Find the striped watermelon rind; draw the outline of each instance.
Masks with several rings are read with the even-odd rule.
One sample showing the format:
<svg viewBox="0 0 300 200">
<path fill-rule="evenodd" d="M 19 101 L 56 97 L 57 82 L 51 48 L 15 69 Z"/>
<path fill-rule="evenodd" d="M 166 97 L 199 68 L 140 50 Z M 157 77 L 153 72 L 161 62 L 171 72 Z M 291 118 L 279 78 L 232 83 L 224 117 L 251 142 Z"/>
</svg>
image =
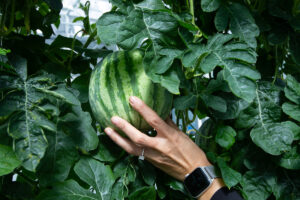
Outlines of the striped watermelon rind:
<svg viewBox="0 0 300 200">
<path fill-rule="evenodd" d="M 142 117 L 129 105 L 129 96 L 136 96 L 143 100 L 148 106 L 158 113 L 158 115 L 164 120 L 170 113 L 172 106 L 173 95 L 157 83 L 153 83 L 149 77 L 145 74 L 143 63 L 143 52 L 139 50 L 133 50 L 131 51 L 120 51 L 114 52 L 101 61 L 94 70 L 91 76 L 89 87 L 89 100 L 91 108 L 96 119 L 100 124 L 102 128 L 111 127 L 118 130 L 111 122 L 110 120 L 112 116 L 118 116 L 128 121 L 138 129 L 142 131 L 148 131 L 152 129 Z"/>
</svg>

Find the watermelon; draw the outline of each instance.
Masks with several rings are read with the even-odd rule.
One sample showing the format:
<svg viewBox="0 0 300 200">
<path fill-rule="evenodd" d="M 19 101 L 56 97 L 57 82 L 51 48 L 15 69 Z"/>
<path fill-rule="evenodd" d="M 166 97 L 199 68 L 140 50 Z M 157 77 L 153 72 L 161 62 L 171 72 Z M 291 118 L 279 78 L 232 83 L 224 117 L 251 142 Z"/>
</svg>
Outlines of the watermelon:
<svg viewBox="0 0 300 200">
<path fill-rule="evenodd" d="M 142 117 L 129 105 L 129 96 L 136 96 L 141 99 L 150 107 L 164 120 L 170 113 L 172 105 L 173 95 L 158 84 L 151 81 L 151 79 L 146 75 L 143 64 L 143 52 L 139 50 L 133 50 L 131 51 L 120 51 L 114 52 L 102 60 L 95 68 L 91 76 L 89 86 L 89 102 L 94 115 L 96 119 L 100 124 L 102 128 L 109 127 L 116 129 L 110 120 L 112 116 L 118 116 L 126 120 L 138 129 L 142 131 L 148 131 L 152 129 Z"/>
</svg>

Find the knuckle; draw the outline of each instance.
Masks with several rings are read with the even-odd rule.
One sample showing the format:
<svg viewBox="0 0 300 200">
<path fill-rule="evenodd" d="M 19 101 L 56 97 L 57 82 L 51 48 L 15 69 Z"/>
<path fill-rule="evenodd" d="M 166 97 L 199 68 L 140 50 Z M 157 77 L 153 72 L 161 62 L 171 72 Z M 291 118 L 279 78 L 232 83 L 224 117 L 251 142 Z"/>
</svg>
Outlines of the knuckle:
<svg viewBox="0 0 300 200">
<path fill-rule="evenodd" d="M 135 108 L 136 106 L 136 109 L 140 110 L 144 110 L 145 108 L 145 103 L 141 102 L 142 103 L 136 104 Z"/>
<path fill-rule="evenodd" d="M 127 148 L 127 153 L 131 154 L 132 155 L 136 155 L 137 153 L 133 150 L 135 149 L 130 148 L 128 150 Z"/>
<path fill-rule="evenodd" d="M 122 121 L 120 121 L 119 125 L 118 123 L 118 128 L 123 129 L 121 130 L 125 129 L 125 123 Z"/>
<path fill-rule="evenodd" d="M 161 119 L 157 117 L 152 117 L 149 121 L 151 126 L 156 127 L 160 126 L 161 124 Z"/>
<path fill-rule="evenodd" d="M 138 145 L 142 145 L 146 144 L 146 140 L 145 137 L 141 136 L 139 136 L 135 138 L 135 143 L 140 144 Z"/>
</svg>

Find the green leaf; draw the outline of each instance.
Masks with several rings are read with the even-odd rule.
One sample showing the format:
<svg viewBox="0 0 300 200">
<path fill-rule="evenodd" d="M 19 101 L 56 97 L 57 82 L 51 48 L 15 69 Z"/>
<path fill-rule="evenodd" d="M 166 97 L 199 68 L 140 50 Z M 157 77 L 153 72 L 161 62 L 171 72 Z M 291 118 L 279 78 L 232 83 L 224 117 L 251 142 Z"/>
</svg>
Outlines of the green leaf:
<svg viewBox="0 0 300 200">
<path fill-rule="evenodd" d="M 0 176 L 2 176 L 10 173 L 22 163 L 17 159 L 17 158 L 11 147 L 5 145 L 1 145 L 0 143 Z"/>
<path fill-rule="evenodd" d="M 279 160 L 279 165 L 287 169 L 295 170 L 299 170 L 300 168 L 300 154 L 298 149 L 296 148 L 298 147 L 294 147 L 288 152 L 283 154 L 281 158 Z"/>
<path fill-rule="evenodd" d="M 300 122 L 300 104 L 298 105 L 293 104 L 285 102 L 282 106 L 283 112 L 288 115 L 292 118 Z"/>
<path fill-rule="evenodd" d="M 158 10 L 165 9 L 164 3 L 160 0 L 145 0 L 135 5 L 135 7 L 138 7 L 143 9 Z"/>
<path fill-rule="evenodd" d="M 4 56 L 12 51 L 8 49 L 6 49 L 0 48 L 0 55 L 4 55 Z"/>
<path fill-rule="evenodd" d="M 39 163 L 45 152 L 48 144 L 43 130 L 40 126 L 40 123 L 43 123 L 43 120 L 36 120 L 36 118 L 39 118 L 38 113 L 34 112 L 31 112 L 28 103 L 29 103 L 26 98 L 24 104 L 25 102 L 24 110 L 12 116 L 9 121 L 8 130 L 9 135 L 14 139 L 15 151 L 17 156 L 22 162 L 22 164 L 27 170 L 34 171 Z"/>
<path fill-rule="evenodd" d="M 139 159 L 139 164 L 141 172 L 143 179 L 147 185 L 148 184 L 149 186 L 153 186 L 155 183 L 156 175 L 156 171 L 152 164 L 148 162 L 140 161 Z"/>
<path fill-rule="evenodd" d="M 61 120 L 64 124 L 64 129 L 65 127 L 66 134 L 70 135 L 74 142 L 76 146 L 80 148 L 85 154 L 89 151 L 96 149 L 99 141 L 96 131 L 94 129 L 91 124 L 92 120 L 89 112 L 83 112 L 82 108 L 79 106 L 72 106 L 72 112 L 66 114 L 66 115 L 61 118 Z"/>
<path fill-rule="evenodd" d="M 41 186 L 45 187 L 51 185 L 56 182 L 63 182 L 68 176 L 71 168 L 75 162 L 79 157 L 76 147 L 72 140 L 72 138 L 64 133 L 64 124 L 60 122 L 57 122 L 56 132 L 47 132 L 48 148 L 38 168 L 37 173 Z"/>
<path fill-rule="evenodd" d="M 98 150 L 97 154 L 92 157 L 100 161 L 109 162 L 115 162 L 123 153 L 122 149 L 117 145 L 106 135 L 100 135 L 99 138 L 99 143 Z"/>
<path fill-rule="evenodd" d="M 137 173 L 136 175 L 136 170 L 130 160 L 130 156 L 129 156 L 124 159 L 122 159 L 118 162 L 116 164 L 113 170 L 115 177 L 115 178 L 119 180 L 114 184 L 112 198 L 116 199 L 121 199 L 128 196 L 129 189 L 128 187 L 129 183 L 136 181 Z"/>
<path fill-rule="evenodd" d="M 223 31 L 228 27 L 231 32 L 237 37 L 238 37 L 243 41 L 244 41 L 251 47 L 256 48 L 257 45 L 256 38 L 259 34 L 259 29 L 255 22 L 255 21 L 248 9 L 248 8 L 238 3 L 231 3 L 233 4 L 226 5 L 217 11 L 216 17 L 215 20 L 215 24 L 218 31 Z M 229 23 L 229 28 L 228 26 Z"/>
<path fill-rule="evenodd" d="M 236 133 L 234 129 L 232 127 L 228 126 L 218 126 L 217 131 L 217 133 L 215 139 L 216 143 L 220 144 L 219 145 L 227 150 L 231 148 L 231 146 L 235 143 L 235 139 Z"/>
<path fill-rule="evenodd" d="M 19 56 L 13 56 L 10 60 L 10 61 L 15 69 L 20 78 L 24 81 L 27 79 L 27 60 Z"/>
<path fill-rule="evenodd" d="M 206 46 L 193 44 L 188 48 L 190 49 L 186 51 L 182 60 L 185 67 L 192 67 L 196 68 L 200 66 L 203 72 L 208 73 L 212 71 L 215 67 L 219 66 L 223 68 L 222 74 L 224 79 L 228 84 L 232 92 L 237 96 L 251 103 L 255 96 L 255 89 L 256 87 L 254 81 L 260 79 L 260 74 L 256 70 L 252 69 L 251 63 L 253 65 L 256 61 L 256 53 L 246 44 L 242 42 L 236 42 L 232 41 L 233 37 L 232 35 L 217 34 L 210 38 Z"/>
<path fill-rule="evenodd" d="M 101 17 L 97 22 L 97 33 L 100 39 L 107 44 L 114 44 L 120 40 L 118 37 L 119 32 L 114 30 L 119 30 L 122 23 L 125 19 L 126 16 L 123 14 L 119 12 L 111 12 L 107 13 L 104 13 Z"/>
<path fill-rule="evenodd" d="M 255 127 L 251 130 L 250 135 L 252 139 L 252 140 L 256 145 L 260 147 L 266 152 L 272 155 L 279 155 L 286 151 L 290 150 L 292 142 L 293 142 L 294 136 L 290 129 L 286 128 L 283 124 L 279 123 L 275 123 L 267 124 L 262 123 L 262 124 Z"/>
<path fill-rule="evenodd" d="M 255 126 L 256 124 L 260 124 L 260 125 L 269 123 L 278 122 L 279 122 L 281 118 L 280 97 L 280 89 L 270 83 L 266 82 L 260 82 L 257 89 L 256 90 L 256 97 L 253 102 L 248 108 L 241 112 L 238 118 L 235 123 L 236 128 L 249 128 Z"/>
<path fill-rule="evenodd" d="M 294 134 L 294 140 L 299 140 L 300 138 L 300 127 L 295 123 L 290 121 L 287 121 L 280 123 L 287 128 L 291 130 L 290 131 Z"/>
<path fill-rule="evenodd" d="M 300 44 L 299 33 L 295 33 L 290 35 L 289 45 L 291 54 L 294 61 L 297 65 L 300 65 L 300 46 L 299 48 Z"/>
<path fill-rule="evenodd" d="M 99 199 L 105 200 L 109 200 L 111 195 L 112 185 L 114 184 L 115 180 L 113 173 L 110 167 L 103 164 L 91 158 L 81 158 L 79 162 L 75 165 L 74 169 L 76 173 L 80 178 L 82 180 L 90 185 L 94 188 Z"/>
<path fill-rule="evenodd" d="M 185 110 L 191 107 L 195 107 L 197 99 L 198 98 L 194 95 L 188 95 L 186 96 L 181 96 L 174 99 L 174 107 L 178 110 Z"/>
<path fill-rule="evenodd" d="M 222 95 L 221 94 L 221 98 L 225 101 L 225 104 L 221 106 L 226 107 L 226 111 L 225 112 L 221 112 L 220 113 L 221 109 L 213 111 L 213 114 L 216 118 L 224 120 L 237 118 L 242 111 L 249 106 L 249 104 L 248 102 L 233 95 L 226 94 Z"/>
<path fill-rule="evenodd" d="M 208 107 L 210 107 L 215 110 L 221 112 L 226 112 L 227 108 L 226 101 L 220 97 L 208 94 L 209 95 L 205 94 L 204 94 L 200 96 L 201 98 L 205 103 Z"/>
<path fill-rule="evenodd" d="M 271 186 L 273 186 L 276 184 L 275 181 L 275 177 L 267 172 L 263 174 L 253 171 L 247 171 L 243 176 L 241 183 L 243 189 L 243 193 L 244 193 L 248 200 L 266 200 L 270 195 L 272 190 Z"/>
<path fill-rule="evenodd" d="M 87 103 L 88 101 L 88 90 L 90 74 L 86 74 L 78 77 L 74 80 L 72 82 L 72 88 L 73 88 L 77 89 L 80 93 L 80 95 L 78 97 L 81 103 Z"/>
<path fill-rule="evenodd" d="M 159 74 L 155 74 L 150 68 L 150 71 L 146 71 L 147 75 L 151 78 L 153 82 L 158 83 L 159 83 L 164 87 L 171 93 L 175 94 L 179 94 L 179 90 L 180 80 L 177 73 L 176 72 L 172 66 L 166 73 L 165 73 L 161 75 Z"/>
<path fill-rule="evenodd" d="M 73 91 L 62 84 L 56 84 L 52 75 L 44 74 L 34 75 L 28 78 L 24 76 L 24 71 L 26 66 L 22 65 L 19 69 L 19 77 L 11 76 L 11 78 L 17 80 L 10 83 L 13 89 L 0 103 L 0 108 L 4 108 L 6 109 L 1 109 L 0 116 L 5 117 L 10 116 L 7 130 L 9 135 L 13 138 L 13 140 L 17 157 L 22 161 L 22 165 L 29 171 L 35 171 L 40 161 L 44 156 L 48 143 L 45 135 L 45 131 L 58 132 L 57 127 L 52 118 L 59 115 L 59 110 L 56 105 L 67 103 L 68 104 L 80 104 L 76 96 Z M 94 146 L 97 146 L 97 139 L 89 143 Z M 86 116 L 79 121 L 85 122 L 90 119 Z M 84 133 L 89 129 L 85 127 Z M 53 176 L 55 181 L 58 177 Z M 3 110 L 7 113 L 2 113 Z M 49 179 L 50 182 L 54 180 Z M 65 173 L 63 176 L 67 176 Z"/>
<path fill-rule="evenodd" d="M 300 104 L 300 84 L 293 76 L 289 75 L 287 75 L 286 79 L 287 85 L 284 90 L 285 94 L 286 97 L 290 100 L 297 104 Z"/>
<path fill-rule="evenodd" d="M 227 81 L 230 88 L 233 93 L 237 96 L 245 100 L 250 103 L 252 102 L 255 97 L 255 92 L 256 86 L 254 82 L 251 80 L 255 80 L 260 79 L 260 74 L 254 70 L 252 69 L 239 64 L 238 65 L 233 62 L 227 62 L 229 63 L 224 63 L 225 68 L 223 71 L 223 76 L 226 81 Z"/>
<path fill-rule="evenodd" d="M 228 188 L 230 188 L 236 185 L 241 181 L 242 175 L 238 172 L 229 167 L 226 163 L 222 158 L 217 158 L 217 163 L 220 169 L 224 182 Z"/>
<path fill-rule="evenodd" d="M 225 29 L 229 26 L 228 25 L 230 18 L 229 14 L 225 6 L 221 6 L 216 13 L 216 15 L 214 21 L 215 26 L 218 31 L 227 30 Z"/>
<path fill-rule="evenodd" d="M 56 87 L 57 88 L 52 89 L 44 88 L 38 88 L 36 87 L 37 90 L 41 92 L 59 99 L 66 102 L 70 104 L 76 105 L 80 105 L 80 102 L 74 94 L 65 86 L 61 84 Z"/>
<path fill-rule="evenodd" d="M 179 24 L 177 20 L 170 12 L 164 11 L 157 11 L 141 8 L 137 6 L 126 9 L 124 7 L 124 2 L 117 1 L 116 4 L 120 7 L 122 12 L 116 11 L 112 11 L 101 16 L 98 21 L 97 24 L 98 35 L 103 42 L 107 44 L 116 44 L 122 48 L 128 50 L 139 47 L 144 43 L 149 44 L 144 57 L 144 64 L 147 75 L 156 83 L 160 83 L 164 87 L 168 89 L 172 93 L 179 94 L 179 80 L 174 70 L 169 70 L 175 58 L 179 57 L 181 53 L 181 45 L 183 44 L 177 31 Z M 153 2 L 158 2 L 158 1 L 150 1 L 143 2 L 143 6 L 147 4 L 153 6 Z"/>
<path fill-rule="evenodd" d="M 204 12 L 212 12 L 218 9 L 220 5 L 221 1 L 219 0 L 202 0 L 201 3 L 201 7 Z"/>
<path fill-rule="evenodd" d="M 76 181 L 72 180 L 69 180 L 64 182 L 56 184 L 51 190 L 45 190 L 40 193 L 37 198 L 37 200 L 57 200 L 57 196 L 61 200 L 72 200 L 76 199 L 85 200 L 99 200 L 99 199 L 96 194 L 93 193 L 88 190 L 81 187 Z"/>
<path fill-rule="evenodd" d="M 125 159 L 124 159 L 117 163 L 113 170 L 116 179 L 117 178 L 121 177 L 125 179 L 127 183 L 135 181 L 136 177 L 136 171 L 133 164 L 129 161 L 130 157 L 129 156 Z"/>
<path fill-rule="evenodd" d="M 146 200 L 144 199 L 151 200 L 155 200 L 156 198 L 156 191 L 154 187 L 143 187 L 139 189 L 131 194 L 130 193 L 129 200 Z"/>
</svg>

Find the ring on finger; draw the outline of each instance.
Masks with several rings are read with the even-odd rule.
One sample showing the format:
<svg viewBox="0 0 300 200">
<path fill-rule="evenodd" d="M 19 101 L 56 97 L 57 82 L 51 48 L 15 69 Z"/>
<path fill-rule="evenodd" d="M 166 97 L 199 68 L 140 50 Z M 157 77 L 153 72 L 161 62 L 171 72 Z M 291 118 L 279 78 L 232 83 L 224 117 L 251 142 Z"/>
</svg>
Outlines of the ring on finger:
<svg viewBox="0 0 300 200">
<path fill-rule="evenodd" d="M 143 160 L 144 160 L 144 149 L 143 147 L 141 155 L 138 157 L 138 159 Z"/>
</svg>

